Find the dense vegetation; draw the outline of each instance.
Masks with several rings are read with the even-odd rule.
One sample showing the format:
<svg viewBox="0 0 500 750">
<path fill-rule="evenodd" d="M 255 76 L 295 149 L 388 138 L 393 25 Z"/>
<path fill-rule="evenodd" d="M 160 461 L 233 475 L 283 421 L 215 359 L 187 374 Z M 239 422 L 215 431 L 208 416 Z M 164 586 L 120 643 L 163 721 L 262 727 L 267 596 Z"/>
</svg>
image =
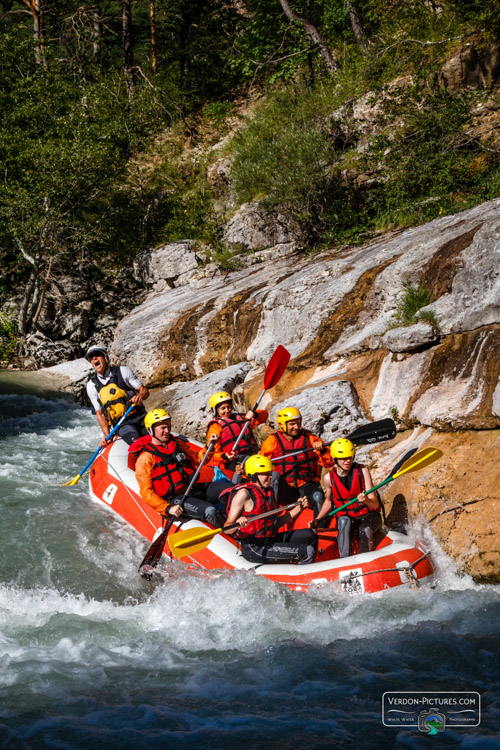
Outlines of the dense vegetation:
<svg viewBox="0 0 500 750">
<path fill-rule="evenodd" d="M 0 0 L 2 75 L 0 87 L 0 151 L 3 175 L 0 185 L 0 291 L 0 359 L 8 360 L 30 331 L 58 335 L 46 309 L 60 276 L 85 274 L 98 285 L 105 284 L 141 250 L 168 239 L 189 238 L 210 243 L 217 259 L 228 259 L 220 242 L 223 213 L 216 212 L 205 174 L 210 158 L 208 147 L 219 140 L 237 120 L 239 106 L 250 97 L 259 99 L 252 115 L 226 147 L 234 159 L 233 176 L 235 203 L 256 198 L 288 209 L 303 227 L 312 246 L 356 240 L 375 230 L 421 222 L 500 194 L 498 146 L 470 134 L 467 126 L 473 104 L 491 94 L 482 87 L 449 94 L 437 74 L 447 58 L 468 43 L 480 53 L 498 37 L 500 13 L 497 0 L 414 0 L 117 0 Z M 339 123 L 338 108 L 367 92 L 380 99 L 378 131 L 361 150 L 359 133 Z M 406 82 L 386 97 L 383 87 L 404 75 Z M 363 186 L 355 177 L 365 175 Z"/>
</svg>

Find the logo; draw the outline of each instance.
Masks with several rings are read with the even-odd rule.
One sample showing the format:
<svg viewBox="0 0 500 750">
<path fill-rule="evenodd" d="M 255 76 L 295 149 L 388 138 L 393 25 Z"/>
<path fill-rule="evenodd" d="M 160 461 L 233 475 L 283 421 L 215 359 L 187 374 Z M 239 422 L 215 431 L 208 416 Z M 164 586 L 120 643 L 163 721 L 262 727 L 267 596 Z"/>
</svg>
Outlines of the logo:
<svg viewBox="0 0 500 750">
<path fill-rule="evenodd" d="M 445 730 L 445 715 L 439 712 L 425 711 L 421 711 L 418 717 L 418 727 L 419 731 L 426 733 L 430 735 L 434 735 Z"/>
<path fill-rule="evenodd" d="M 382 699 L 382 722 L 386 726 L 413 728 L 430 735 L 434 735 L 445 730 L 445 728 L 456 727 L 468 728 L 481 725 L 481 697 L 478 692 L 468 691 L 391 691 L 383 694 Z"/>
</svg>

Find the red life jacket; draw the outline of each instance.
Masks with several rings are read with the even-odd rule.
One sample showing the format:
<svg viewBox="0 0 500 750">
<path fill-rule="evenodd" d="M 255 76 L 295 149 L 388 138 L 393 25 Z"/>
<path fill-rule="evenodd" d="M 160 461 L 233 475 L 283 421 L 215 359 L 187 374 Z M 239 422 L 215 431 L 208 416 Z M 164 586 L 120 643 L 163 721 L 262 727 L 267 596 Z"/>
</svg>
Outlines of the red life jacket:
<svg viewBox="0 0 500 750">
<path fill-rule="evenodd" d="M 243 515 L 248 518 L 264 513 L 277 507 L 277 505 L 272 488 L 264 489 L 259 484 L 252 482 L 235 486 L 228 491 L 227 512 L 229 514 L 232 500 L 239 490 L 244 489 L 248 492 L 254 504 L 253 509 L 249 512 L 244 512 Z M 240 539 L 244 539 L 250 537 L 271 537 L 275 536 L 275 517 L 272 516 L 251 522 L 245 527 L 238 530 L 236 535 Z"/>
<path fill-rule="evenodd" d="M 348 501 L 353 499 L 366 489 L 364 479 L 362 473 L 362 466 L 354 462 L 347 478 L 349 489 L 341 481 L 334 468 L 331 469 L 329 474 L 332 488 L 332 497 L 333 503 L 336 508 L 340 507 Z M 378 509 L 374 511 L 363 504 L 356 502 L 346 508 L 336 515 L 348 515 L 353 518 L 357 518 L 373 512 L 379 512 Z"/>
<path fill-rule="evenodd" d="M 220 437 L 221 452 L 229 453 L 242 430 L 246 421 L 243 415 L 233 412 L 229 418 L 216 417 L 209 423 L 208 427 L 215 423 L 221 426 L 222 430 Z M 253 453 L 258 452 L 258 447 L 249 427 L 236 447 L 239 454 Z"/>
<path fill-rule="evenodd" d="M 279 446 L 273 454 L 272 459 L 283 456 L 283 460 L 275 462 L 276 469 L 282 475 L 289 485 L 297 487 L 297 480 L 300 479 L 305 482 L 314 481 L 318 481 L 319 475 L 319 471 L 317 459 L 315 455 L 312 451 L 306 452 L 306 449 L 311 448 L 308 438 L 310 432 L 303 429 L 297 438 L 292 441 L 281 432 L 273 433 Z M 286 454 L 303 449 L 304 452 L 290 457 Z"/>
<path fill-rule="evenodd" d="M 169 499 L 181 494 L 185 491 L 194 472 L 191 462 L 175 439 L 171 437 L 167 444 L 159 446 L 152 443 L 151 439 L 146 436 L 134 442 L 129 449 L 129 454 L 137 456 L 143 451 L 151 453 L 155 459 L 155 464 L 151 473 L 153 491 L 163 499 Z"/>
</svg>

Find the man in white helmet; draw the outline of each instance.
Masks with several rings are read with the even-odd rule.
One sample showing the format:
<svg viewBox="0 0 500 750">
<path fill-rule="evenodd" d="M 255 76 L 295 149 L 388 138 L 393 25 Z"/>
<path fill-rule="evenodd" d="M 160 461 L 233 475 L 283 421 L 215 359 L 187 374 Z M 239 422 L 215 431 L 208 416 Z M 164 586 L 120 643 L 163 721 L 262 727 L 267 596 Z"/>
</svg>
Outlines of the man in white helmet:
<svg viewBox="0 0 500 750">
<path fill-rule="evenodd" d="M 117 431 L 118 435 L 129 445 L 144 434 L 144 417 L 146 412 L 142 404 L 149 396 L 149 391 L 134 374 L 131 369 L 125 366 L 110 366 L 109 359 L 106 349 L 102 346 L 94 345 L 89 348 L 85 355 L 85 359 L 90 363 L 95 371 L 87 383 L 87 394 L 91 403 L 104 436 L 98 444 L 103 448 L 105 444 L 110 431 L 132 404 L 136 407 L 128 416 Z"/>
</svg>

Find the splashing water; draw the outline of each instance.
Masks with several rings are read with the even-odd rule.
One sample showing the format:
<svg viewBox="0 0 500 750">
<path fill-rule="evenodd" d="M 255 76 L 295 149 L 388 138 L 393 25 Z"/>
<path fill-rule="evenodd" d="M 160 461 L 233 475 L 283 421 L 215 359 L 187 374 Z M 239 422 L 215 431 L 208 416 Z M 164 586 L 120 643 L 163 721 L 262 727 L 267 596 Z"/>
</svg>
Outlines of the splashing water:
<svg viewBox="0 0 500 750">
<path fill-rule="evenodd" d="M 0 395 L 1 496 L 2 508 L 0 575 L 0 745 L 7 748 L 233 748 L 236 743 L 254 748 L 324 748 L 427 747 L 431 740 L 417 731 L 382 726 L 381 697 L 386 690 L 471 690 L 482 694 L 483 714 L 480 727 L 446 731 L 435 740 L 442 747 L 493 748 L 498 727 L 498 694 L 494 659 L 498 652 L 499 587 L 477 585 L 469 577 L 459 575 L 422 521 L 409 530 L 430 549 L 438 568 L 438 585 L 414 591 L 406 587 L 370 596 L 351 597 L 332 586 L 300 594 L 246 572 L 202 573 L 178 561 L 164 564 L 164 580 L 148 584 L 136 572 L 148 544 L 110 511 L 91 502 L 85 478 L 75 487 L 60 486 L 83 467 L 98 444 L 99 430 L 91 413 L 62 399 L 46 400 L 39 395 Z"/>
</svg>

